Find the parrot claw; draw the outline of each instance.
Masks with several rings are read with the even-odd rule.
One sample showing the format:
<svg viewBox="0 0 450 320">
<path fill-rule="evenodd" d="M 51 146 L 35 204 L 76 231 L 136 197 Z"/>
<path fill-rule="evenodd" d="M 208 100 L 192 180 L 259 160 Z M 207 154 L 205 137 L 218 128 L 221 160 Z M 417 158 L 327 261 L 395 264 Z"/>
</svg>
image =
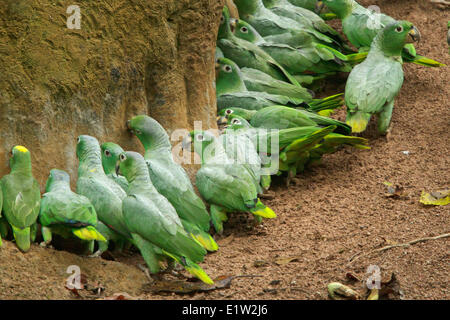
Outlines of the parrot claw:
<svg viewBox="0 0 450 320">
<path fill-rule="evenodd" d="M 88 255 L 88 258 L 97 258 L 101 257 L 101 256 L 103 252 L 102 252 L 99 250 L 94 253 L 90 255 Z"/>
</svg>

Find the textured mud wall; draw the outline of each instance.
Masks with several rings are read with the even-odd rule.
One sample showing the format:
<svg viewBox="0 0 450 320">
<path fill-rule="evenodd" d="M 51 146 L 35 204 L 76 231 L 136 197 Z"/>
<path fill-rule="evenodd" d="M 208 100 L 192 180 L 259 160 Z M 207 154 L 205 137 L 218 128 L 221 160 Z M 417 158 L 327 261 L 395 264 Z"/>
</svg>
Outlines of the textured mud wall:
<svg viewBox="0 0 450 320">
<path fill-rule="evenodd" d="M 125 126 L 126 120 L 137 114 L 147 113 L 161 122 L 169 131 L 179 128 L 192 128 L 194 120 L 202 120 L 205 126 L 215 127 L 214 49 L 221 8 L 224 0 L 63 0 L 0 0 L 0 176 L 8 172 L 7 159 L 13 145 L 22 144 L 28 147 L 32 153 L 34 172 L 42 186 L 50 169 L 56 167 L 68 170 L 72 178 L 76 178 L 77 160 L 75 155 L 76 137 L 81 134 L 95 135 L 101 142 L 115 141 L 127 149 L 139 150 L 139 142 L 127 132 Z M 65 12 L 70 5 L 79 5 L 81 12 L 81 30 L 67 28 L 67 18 L 71 15 Z"/>
</svg>

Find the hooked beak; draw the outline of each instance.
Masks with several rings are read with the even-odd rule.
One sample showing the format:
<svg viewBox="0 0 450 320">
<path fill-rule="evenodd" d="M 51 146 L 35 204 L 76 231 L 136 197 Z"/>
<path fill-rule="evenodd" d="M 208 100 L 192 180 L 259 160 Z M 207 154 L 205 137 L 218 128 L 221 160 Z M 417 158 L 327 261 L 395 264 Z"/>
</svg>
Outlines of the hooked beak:
<svg viewBox="0 0 450 320">
<path fill-rule="evenodd" d="M 227 118 L 224 116 L 218 116 L 217 119 L 217 124 L 220 125 L 226 125 L 228 122 Z"/>
<path fill-rule="evenodd" d="M 411 29 L 408 33 L 411 38 L 411 41 L 406 41 L 409 43 L 415 42 L 419 42 L 421 39 L 421 35 L 418 29 L 414 26 L 413 25 Z"/>
<path fill-rule="evenodd" d="M 231 18 L 230 21 L 231 32 L 232 31 L 233 33 L 236 28 L 237 24 L 237 19 Z"/>
<path fill-rule="evenodd" d="M 323 9 L 325 5 L 324 5 L 323 1 L 317 1 L 315 6 L 315 10 L 314 10 L 316 14 L 320 14 L 320 13 Z"/>
<path fill-rule="evenodd" d="M 116 175 L 120 175 L 120 161 L 117 161 L 116 163 L 115 172 L 116 170 Z"/>
<path fill-rule="evenodd" d="M 215 67 L 215 72 L 216 80 L 219 76 L 220 70 L 220 65 L 216 60 Z"/>
<path fill-rule="evenodd" d="M 182 144 L 182 149 L 185 150 L 191 151 L 191 144 L 192 142 L 191 137 L 192 136 L 188 135 L 184 138 L 183 137 Z"/>
<path fill-rule="evenodd" d="M 131 125 L 131 121 L 129 119 L 126 123 L 127 129 L 130 131 L 132 131 Z"/>
</svg>

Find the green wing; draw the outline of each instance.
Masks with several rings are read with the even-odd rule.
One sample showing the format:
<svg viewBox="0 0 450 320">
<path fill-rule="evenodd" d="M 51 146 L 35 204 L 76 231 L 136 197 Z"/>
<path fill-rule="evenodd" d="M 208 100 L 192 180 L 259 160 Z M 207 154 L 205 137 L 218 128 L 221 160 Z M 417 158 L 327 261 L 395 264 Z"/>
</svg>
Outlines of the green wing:
<svg viewBox="0 0 450 320">
<path fill-rule="evenodd" d="M 105 176 L 103 177 L 79 177 L 77 184 L 77 193 L 83 195 L 89 199 L 94 207 L 99 219 L 110 228 L 128 238 L 131 238 L 125 223 L 122 213 L 122 198 L 117 195 L 118 189 L 122 190 L 120 194 L 124 194 L 123 190 Z"/>
<path fill-rule="evenodd" d="M 210 227 L 210 217 L 202 200 L 196 194 L 191 182 L 184 169 L 170 159 L 152 159 L 151 155 L 147 162 L 152 183 L 159 192 L 170 201 L 181 219 L 185 220 L 197 226 L 204 231 L 208 231 Z"/>
<path fill-rule="evenodd" d="M 372 114 L 380 112 L 387 103 L 392 101 L 398 93 L 403 83 L 403 72 L 401 63 L 400 62 L 382 57 L 369 58 L 361 64 L 356 66 L 349 76 L 346 86 L 345 95 L 345 101 L 348 109 L 353 112 L 359 111 Z"/>
<path fill-rule="evenodd" d="M 36 180 L 32 177 L 28 177 L 10 174 L 3 177 L 1 181 L 3 193 L 3 208 L 4 214 L 9 223 L 15 227 L 21 229 L 29 227 L 36 222 L 39 214 L 40 204 L 40 187 Z"/>
<path fill-rule="evenodd" d="M 259 70 L 248 68 L 244 68 L 241 70 L 243 77 L 243 79 L 247 88 L 249 91 L 266 92 L 271 94 L 284 96 L 293 98 L 307 102 L 312 101 L 312 96 L 309 90 L 300 86 L 296 86 L 286 82 L 278 80 L 263 72 Z"/>
<path fill-rule="evenodd" d="M 248 207 L 245 205 L 252 203 L 257 197 L 257 191 L 252 178 L 243 167 L 235 165 L 204 165 L 198 172 L 196 178 L 196 184 L 199 191 L 205 199 L 206 201 L 226 208 L 230 210 L 244 211 L 248 211 Z"/>
<path fill-rule="evenodd" d="M 170 210 L 170 204 L 163 196 L 156 194 L 150 199 L 141 195 L 132 194 L 126 197 L 123 202 L 123 211 L 127 225 L 131 233 L 136 234 L 160 248 L 178 256 L 183 256 L 188 258 L 195 262 L 203 261 L 203 258 L 206 253 L 202 246 L 190 237 L 184 230 L 173 207 Z"/>
<path fill-rule="evenodd" d="M 293 99 L 289 97 L 270 94 L 263 92 L 252 92 L 243 92 L 235 93 L 223 94 L 217 98 L 218 111 L 228 108 L 240 108 L 248 110 L 258 110 L 270 106 L 277 104 L 287 105 L 291 103 L 295 105 L 301 104 L 302 100 Z"/>
<path fill-rule="evenodd" d="M 95 227 L 97 224 L 97 215 L 94 208 L 90 202 L 86 197 L 71 192 L 59 191 L 54 191 L 44 194 L 41 200 L 40 215 L 40 221 L 41 225 L 46 226 L 57 224 L 63 224 L 72 227 L 79 227 L 91 225 Z"/>
</svg>

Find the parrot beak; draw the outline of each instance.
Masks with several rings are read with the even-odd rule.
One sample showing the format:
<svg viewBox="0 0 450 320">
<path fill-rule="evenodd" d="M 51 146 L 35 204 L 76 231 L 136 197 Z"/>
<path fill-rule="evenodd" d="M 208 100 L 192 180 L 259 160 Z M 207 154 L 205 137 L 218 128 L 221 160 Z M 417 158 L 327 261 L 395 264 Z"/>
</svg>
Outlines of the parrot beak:
<svg viewBox="0 0 450 320">
<path fill-rule="evenodd" d="M 191 151 L 191 145 L 192 141 L 190 135 L 187 135 L 182 141 L 182 149 L 185 150 Z"/>
<path fill-rule="evenodd" d="M 215 72 L 216 80 L 219 76 L 220 70 L 220 65 L 216 60 L 215 67 Z"/>
<path fill-rule="evenodd" d="M 413 25 L 411 29 L 408 33 L 411 38 L 411 40 L 409 41 L 407 41 L 407 43 L 418 42 L 421 40 L 421 35 L 418 29 L 414 26 Z"/>
<path fill-rule="evenodd" d="M 237 22 L 237 19 L 232 18 L 231 20 L 230 18 L 230 24 L 231 30 L 234 34 L 234 30 L 236 29 Z"/>
<path fill-rule="evenodd" d="M 120 175 L 120 161 L 117 161 L 116 163 L 115 172 L 116 170 L 116 175 Z"/>
<path fill-rule="evenodd" d="M 132 131 L 131 125 L 131 121 L 129 119 L 126 123 L 127 129 L 130 131 Z"/>
<path fill-rule="evenodd" d="M 226 125 L 228 122 L 227 118 L 224 116 L 218 116 L 217 119 L 217 124 L 220 125 Z"/>
<path fill-rule="evenodd" d="M 317 1 L 315 6 L 315 10 L 314 10 L 316 14 L 320 14 L 320 13 L 323 9 L 325 5 L 324 5 L 323 1 Z"/>
</svg>

